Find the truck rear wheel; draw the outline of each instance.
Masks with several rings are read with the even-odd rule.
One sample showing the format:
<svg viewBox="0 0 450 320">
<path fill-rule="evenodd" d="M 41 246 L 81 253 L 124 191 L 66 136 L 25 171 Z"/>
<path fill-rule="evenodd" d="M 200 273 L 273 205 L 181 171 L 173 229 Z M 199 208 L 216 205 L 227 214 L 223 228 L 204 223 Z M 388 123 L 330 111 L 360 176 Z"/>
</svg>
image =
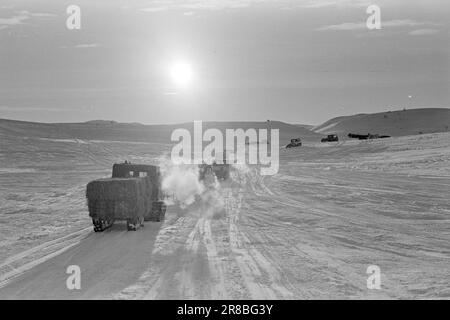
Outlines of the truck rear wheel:
<svg viewBox="0 0 450 320">
<path fill-rule="evenodd" d="M 136 231 L 139 227 L 143 227 L 144 225 L 144 218 L 142 217 L 138 217 L 140 218 L 132 219 L 128 219 L 127 222 L 127 230 L 130 231 Z"/>
<path fill-rule="evenodd" d="M 102 232 L 106 229 L 112 226 L 114 222 L 114 220 L 110 219 L 92 219 L 94 227 L 94 232 Z"/>
<path fill-rule="evenodd" d="M 135 220 L 128 219 L 127 222 L 127 230 L 130 231 L 136 231 L 137 229 L 137 224 Z"/>
</svg>

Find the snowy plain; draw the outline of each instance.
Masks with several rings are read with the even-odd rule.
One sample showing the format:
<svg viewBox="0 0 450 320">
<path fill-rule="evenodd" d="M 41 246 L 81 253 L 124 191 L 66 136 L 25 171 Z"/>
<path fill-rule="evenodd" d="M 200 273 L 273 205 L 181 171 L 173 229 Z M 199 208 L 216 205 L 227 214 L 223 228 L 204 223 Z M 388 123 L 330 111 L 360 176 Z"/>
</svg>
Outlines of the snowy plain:
<svg viewBox="0 0 450 320">
<path fill-rule="evenodd" d="M 203 189 L 189 205 L 170 205 L 164 222 L 147 224 L 137 232 L 128 232 L 123 224 L 118 223 L 104 233 L 94 233 L 90 224 L 85 199 L 85 186 L 92 179 L 109 176 L 112 163 L 127 159 L 135 163 L 161 164 L 171 146 L 159 143 L 139 143 L 22 137 L 2 134 L 0 144 L 0 299 L 192 299 L 353 299 L 450 298 L 450 132 L 365 141 L 346 141 L 335 143 L 306 143 L 303 147 L 280 151 L 280 172 L 274 176 L 260 176 L 254 168 L 235 168 L 230 182 Z M 68 291 L 66 267 L 79 264 L 81 271 L 81 290 Z M 367 289 L 367 268 L 372 264 L 381 268 L 381 290 Z"/>
</svg>

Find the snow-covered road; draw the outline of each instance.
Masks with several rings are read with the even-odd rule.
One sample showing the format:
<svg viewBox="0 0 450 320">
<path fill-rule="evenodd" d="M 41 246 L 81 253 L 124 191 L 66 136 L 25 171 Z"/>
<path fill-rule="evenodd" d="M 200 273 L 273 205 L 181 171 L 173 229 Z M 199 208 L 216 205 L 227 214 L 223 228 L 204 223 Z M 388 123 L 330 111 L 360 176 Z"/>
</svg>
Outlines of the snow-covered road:
<svg viewBox="0 0 450 320">
<path fill-rule="evenodd" d="M 118 223 L 104 233 L 95 233 L 89 228 L 46 243 L 8 259 L 1 266 L 0 299 L 23 298 L 90 299 L 246 299 L 427 298 L 450 298 L 450 210 L 449 200 L 450 180 L 448 173 L 450 149 L 447 135 L 436 136 L 431 142 L 441 141 L 439 145 L 420 142 L 417 138 L 401 138 L 369 143 L 349 143 L 337 146 L 318 146 L 302 148 L 283 153 L 279 174 L 272 177 L 261 177 L 251 170 L 236 176 L 234 183 L 225 184 L 217 191 L 224 203 L 224 209 L 212 216 L 204 214 L 206 204 L 198 204 L 184 209 L 170 205 L 164 223 L 150 223 L 136 232 L 127 232 L 124 225 Z M 77 264 L 81 270 L 81 290 L 68 290 L 66 286 L 66 268 Z M 381 290 L 367 289 L 367 267 L 378 265 L 381 271 Z M 413 169 L 405 171 L 407 161 Z"/>
</svg>

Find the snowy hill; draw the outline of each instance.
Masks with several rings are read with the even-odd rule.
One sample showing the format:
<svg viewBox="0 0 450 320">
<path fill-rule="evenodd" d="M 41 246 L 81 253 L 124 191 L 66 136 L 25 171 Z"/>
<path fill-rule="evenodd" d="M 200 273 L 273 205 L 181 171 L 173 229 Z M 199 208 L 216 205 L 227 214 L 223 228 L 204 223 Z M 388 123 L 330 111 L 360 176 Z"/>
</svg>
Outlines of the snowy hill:
<svg viewBox="0 0 450 320">
<path fill-rule="evenodd" d="M 91 121 L 83 123 L 39 123 L 11 120 L 0 119 L 0 134 L 12 134 L 18 136 L 29 136 L 56 139 L 70 139 L 93 140 L 119 141 L 153 142 L 166 143 L 170 143 L 171 132 L 178 128 L 185 128 L 193 132 L 193 123 L 162 125 L 150 125 L 119 123 L 112 121 Z M 280 130 L 280 146 L 288 143 L 291 138 L 299 137 L 306 141 L 319 141 L 322 135 L 302 127 L 272 120 L 270 128 Z M 217 128 L 223 132 L 227 129 L 234 129 L 241 128 L 245 130 L 250 128 L 259 129 L 267 129 L 267 122 L 203 122 L 203 132 L 209 128 Z"/>
<path fill-rule="evenodd" d="M 450 130 L 450 109 L 440 108 L 425 108 L 421 109 L 416 109 L 396 111 L 392 111 L 370 114 L 360 114 L 349 116 L 336 117 L 312 129 L 315 132 L 325 134 L 336 133 L 342 135 L 346 135 L 349 133 L 354 133 L 365 134 L 369 133 L 376 134 L 384 134 L 394 136 L 398 136 L 413 135 L 423 133 L 445 132 Z"/>
</svg>

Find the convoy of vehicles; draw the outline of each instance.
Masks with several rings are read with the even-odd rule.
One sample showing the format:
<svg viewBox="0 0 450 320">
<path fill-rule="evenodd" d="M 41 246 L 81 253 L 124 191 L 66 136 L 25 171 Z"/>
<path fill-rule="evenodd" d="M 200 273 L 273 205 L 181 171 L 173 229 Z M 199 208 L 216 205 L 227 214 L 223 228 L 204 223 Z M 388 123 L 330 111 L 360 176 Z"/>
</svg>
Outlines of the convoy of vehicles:
<svg viewBox="0 0 450 320">
<path fill-rule="evenodd" d="M 164 219 L 167 206 L 164 201 L 164 196 L 161 186 L 161 176 L 159 167 L 152 165 L 137 165 L 127 162 L 113 165 L 112 177 L 94 180 L 87 185 L 86 194 L 89 213 L 93 223 L 95 232 L 100 232 L 112 226 L 115 221 L 126 221 L 127 229 L 135 231 L 144 224 L 144 221 L 160 221 Z M 203 164 L 199 165 L 199 177 L 200 181 L 215 180 L 226 180 L 230 178 L 231 165 L 226 162 L 226 156 L 222 163 Z M 387 135 L 370 134 L 364 135 L 349 133 L 348 137 L 363 140 L 369 139 L 388 138 Z M 300 138 L 293 138 L 285 148 L 291 148 L 303 146 Z M 335 142 L 340 140 L 336 134 L 329 134 L 320 142 Z"/>
</svg>

